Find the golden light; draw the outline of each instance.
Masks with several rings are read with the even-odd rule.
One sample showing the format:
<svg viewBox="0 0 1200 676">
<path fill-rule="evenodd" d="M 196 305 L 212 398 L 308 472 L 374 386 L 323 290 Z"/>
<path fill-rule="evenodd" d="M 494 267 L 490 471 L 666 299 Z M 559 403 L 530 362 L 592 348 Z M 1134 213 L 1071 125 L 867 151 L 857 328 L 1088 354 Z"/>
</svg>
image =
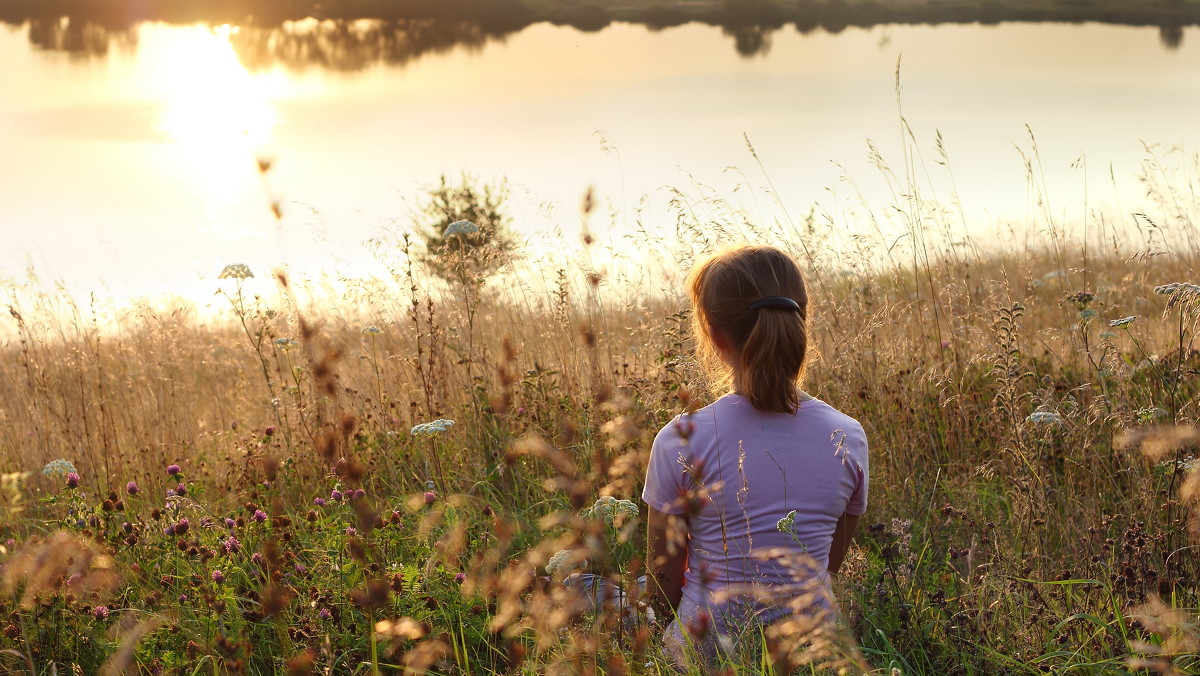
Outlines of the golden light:
<svg viewBox="0 0 1200 676">
<path fill-rule="evenodd" d="M 209 29 L 199 26 L 185 33 L 174 32 L 169 40 L 158 45 L 149 78 L 152 95 L 165 105 L 159 128 L 180 145 L 186 156 L 182 159 L 202 183 L 209 200 L 230 201 L 247 170 L 253 170 L 253 160 L 266 144 L 276 123 L 276 113 L 269 100 L 286 90 L 288 79 L 280 73 L 251 74 L 240 64 L 229 39 L 239 31 L 237 27 L 225 25 Z"/>
</svg>

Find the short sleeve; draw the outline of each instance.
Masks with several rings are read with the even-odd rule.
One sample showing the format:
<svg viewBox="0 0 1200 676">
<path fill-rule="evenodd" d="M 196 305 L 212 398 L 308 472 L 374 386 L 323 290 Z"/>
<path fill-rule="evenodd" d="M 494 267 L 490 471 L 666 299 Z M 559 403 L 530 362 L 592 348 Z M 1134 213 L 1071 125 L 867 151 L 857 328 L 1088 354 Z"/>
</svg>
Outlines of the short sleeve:
<svg viewBox="0 0 1200 676">
<path fill-rule="evenodd" d="M 687 443 L 678 432 L 677 426 L 681 420 L 677 416 L 660 431 L 653 442 L 642 497 L 643 501 L 650 507 L 661 512 L 671 514 L 681 514 L 686 510 L 679 498 L 685 494 L 687 485 L 684 470 L 684 453 L 687 449 Z"/>
<path fill-rule="evenodd" d="M 856 434 L 849 435 L 846 441 L 848 452 L 846 459 L 856 483 L 845 511 L 851 516 L 859 516 L 865 513 L 867 505 L 869 478 L 869 462 L 867 440 L 861 426 L 857 426 Z"/>
</svg>

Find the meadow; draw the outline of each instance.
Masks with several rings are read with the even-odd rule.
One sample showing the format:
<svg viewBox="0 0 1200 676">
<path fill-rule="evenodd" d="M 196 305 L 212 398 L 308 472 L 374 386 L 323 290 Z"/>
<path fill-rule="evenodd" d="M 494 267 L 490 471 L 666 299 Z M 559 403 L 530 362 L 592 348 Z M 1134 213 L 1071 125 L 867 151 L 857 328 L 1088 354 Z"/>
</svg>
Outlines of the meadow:
<svg viewBox="0 0 1200 676">
<path fill-rule="evenodd" d="M 675 673 L 643 618 L 586 612 L 558 581 L 577 564 L 627 585 L 643 569 L 644 523 L 604 496 L 637 504 L 650 442 L 663 423 L 721 394 L 707 388 L 694 362 L 682 277 L 698 255 L 737 241 L 778 243 L 800 259 L 809 276 L 814 358 L 804 387 L 862 421 L 871 444 L 870 506 L 837 585 L 843 619 L 772 627 L 730 660 L 723 673 L 1039 674 L 1200 673 L 1200 494 L 1197 326 L 1200 310 L 1195 166 L 1184 156 L 1182 173 L 1148 172 L 1147 195 L 1158 211 L 1130 216 L 1084 212 L 1084 228 L 1065 228 L 1043 194 L 1034 194 L 1028 227 L 1037 237 L 972 234 L 953 205 L 924 200 L 911 179 L 892 206 L 860 209 L 855 232 L 816 212 L 798 220 L 753 217 L 713 194 L 675 195 L 675 232 L 641 235 L 634 250 L 587 235 L 561 259 L 480 261 L 464 250 L 443 282 L 421 265 L 419 237 L 375 243 L 392 276 L 339 283 L 334 298 L 280 272 L 229 266 L 212 282 L 223 311 L 212 317 L 187 306 L 77 304 L 48 284 L 9 283 L 0 375 L 1 665 L 13 673 L 432 673 Z M 588 203 L 582 220 L 601 218 Z"/>
</svg>

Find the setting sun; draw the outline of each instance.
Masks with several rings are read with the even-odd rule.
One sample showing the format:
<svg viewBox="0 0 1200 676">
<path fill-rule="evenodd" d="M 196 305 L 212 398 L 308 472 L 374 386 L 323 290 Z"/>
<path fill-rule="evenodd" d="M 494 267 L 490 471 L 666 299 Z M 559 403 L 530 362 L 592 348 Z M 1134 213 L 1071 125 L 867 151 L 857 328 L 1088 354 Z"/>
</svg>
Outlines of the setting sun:
<svg viewBox="0 0 1200 676">
<path fill-rule="evenodd" d="M 162 53 L 155 61 L 149 83 L 155 97 L 163 104 L 160 128 L 185 149 L 188 164 L 194 168 L 213 199 L 228 199 L 236 177 L 243 175 L 252 158 L 269 140 L 278 118 L 269 98 L 280 93 L 286 88 L 287 77 L 273 74 L 251 75 L 240 63 L 229 41 L 239 29 L 228 24 L 210 29 L 198 27 L 155 45 Z"/>
</svg>

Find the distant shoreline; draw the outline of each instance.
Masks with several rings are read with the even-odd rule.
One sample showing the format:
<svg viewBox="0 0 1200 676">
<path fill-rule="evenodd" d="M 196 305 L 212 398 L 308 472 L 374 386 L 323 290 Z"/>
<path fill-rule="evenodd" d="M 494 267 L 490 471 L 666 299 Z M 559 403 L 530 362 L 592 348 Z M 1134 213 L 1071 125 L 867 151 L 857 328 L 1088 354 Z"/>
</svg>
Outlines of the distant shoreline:
<svg viewBox="0 0 1200 676">
<path fill-rule="evenodd" d="M 1111 0 L 753 0 L 443 0 L 182 0 L 0 0 L 0 21 L 15 23 L 60 16 L 78 17 L 108 27 L 129 26 L 143 21 L 269 24 L 312 17 L 334 19 L 360 19 L 427 18 L 477 22 L 510 27 L 545 22 L 576 27 L 582 30 L 598 30 L 613 22 L 627 22 L 662 28 L 694 22 L 734 27 L 743 26 L 781 27 L 792 23 L 801 31 L 818 28 L 836 32 L 848 27 L 866 27 L 883 24 L 993 23 L 1010 22 L 1084 22 L 1167 27 L 1182 27 L 1200 24 L 1200 0 L 1168 0 L 1132 3 Z"/>
<path fill-rule="evenodd" d="M 362 66 L 364 53 L 391 63 L 403 63 L 426 52 L 502 39 L 538 22 L 566 26 L 585 32 L 596 32 L 618 21 L 658 30 L 695 22 L 718 27 L 735 39 L 734 49 L 746 57 L 768 50 L 770 32 L 790 26 L 803 34 L 819 29 L 834 35 L 850 27 L 867 28 L 880 25 L 995 24 L 1017 22 L 1097 23 L 1157 27 L 1163 46 L 1176 49 L 1184 38 L 1184 27 L 1200 24 L 1200 0 L 1165 0 L 1132 4 L 1111 0 L 826 0 L 326 0 L 15 0 L 0 0 L 0 24 L 29 25 L 29 40 L 39 49 L 103 56 L 114 41 L 128 44 L 136 40 L 136 26 L 145 22 L 242 26 L 240 56 L 249 63 L 265 55 L 284 60 L 316 52 L 324 64 L 339 70 L 354 70 Z M 322 19 L 320 40 L 287 24 L 310 18 Z M 364 19 L 379 21 L 367 37 L 360 27 L 348 31 L 342 24 Z"/>
</svg>

